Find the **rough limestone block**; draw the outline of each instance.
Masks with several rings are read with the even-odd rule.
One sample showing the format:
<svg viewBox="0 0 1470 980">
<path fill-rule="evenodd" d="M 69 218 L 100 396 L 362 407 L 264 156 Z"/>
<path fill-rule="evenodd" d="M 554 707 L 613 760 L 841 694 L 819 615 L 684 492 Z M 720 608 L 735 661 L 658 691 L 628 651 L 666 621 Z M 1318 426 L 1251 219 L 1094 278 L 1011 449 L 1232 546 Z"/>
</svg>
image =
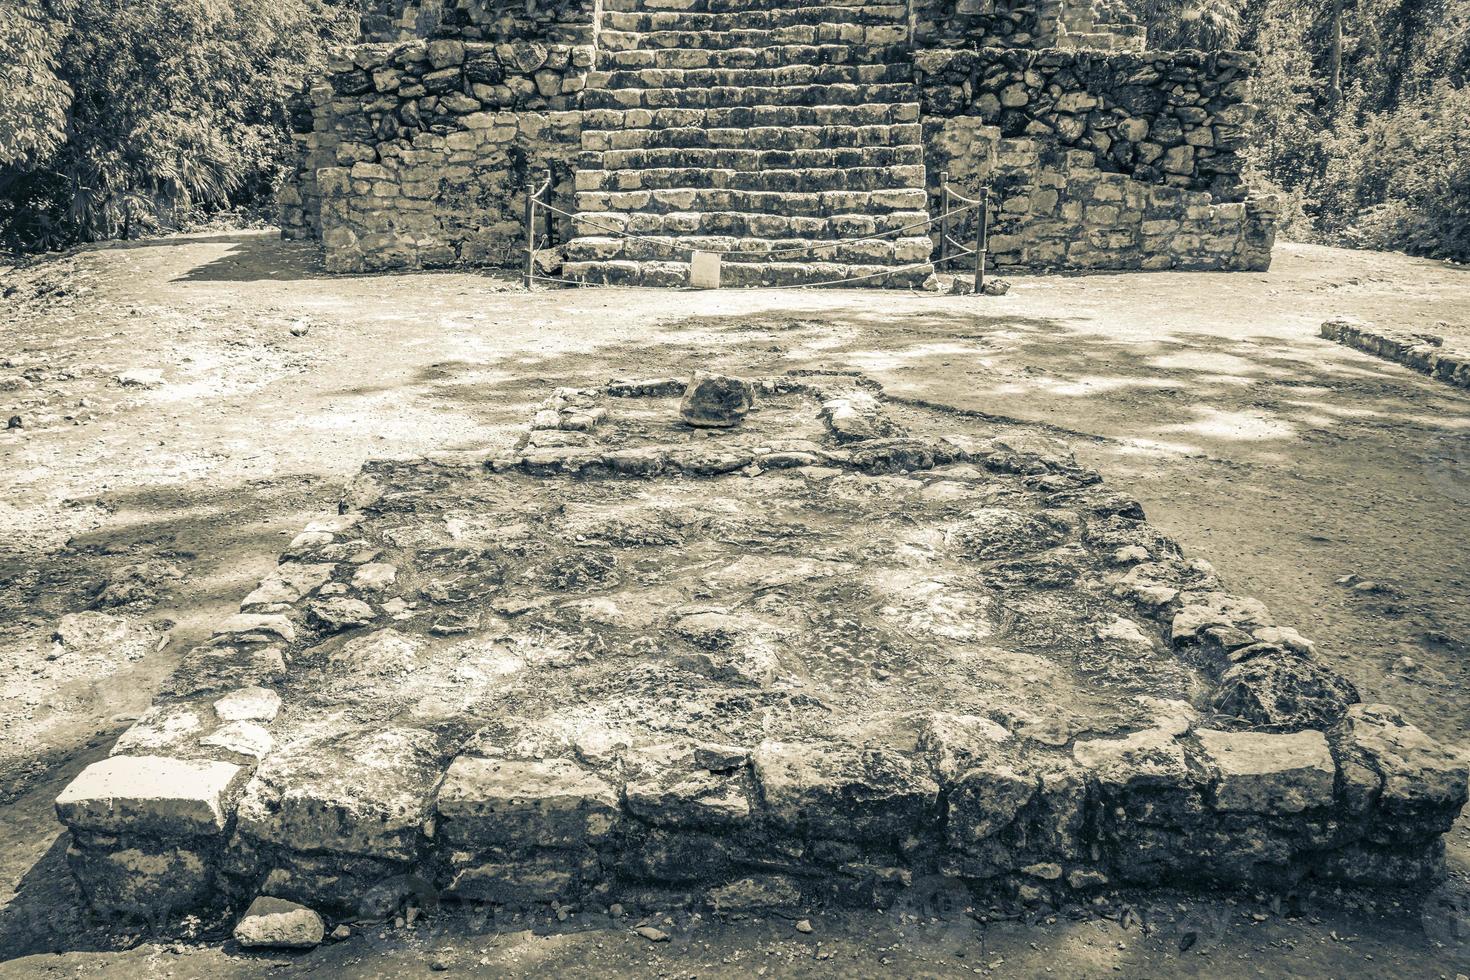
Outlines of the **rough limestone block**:
<svg viewBox="0 0 1470 980">
<path fill-rule="evenodd" d="M 261 765 L 244 790 L 239 807 L 238 831 L 249 838 L 302 851 L 325 851 L 409 861 L 417 856 L 423 824 L 429 815 L 429 798 L 441 770 L 437 742 L 430 733 L 418 729 L 396 728 L 375 732 L 356 732 L 284 745 Z"/>
<path fill-rule="evenodd" d="M 325 934 L 324 922 L 314 910 L 283 899 L 261 896 L 255 899 L 235 927 L 233 933 L 235 940 L 243 947 L 310 949 L 320 944 Z"/>
<path fill-rule="evenodd" d="M 1407 722 L 1398 710 L 1382 704 L 1357 704 L 1349 707 L 1332 735 L 1345 771 L 1351 766 L 1364 767 L 1377 775 L 1379 807 L 1393 816 L 1425 820 L 1424 833 L 1445 832 L 1467 799 L 1467 766 L 1464 760 L 1450 753 L 1415 726 Z"/>
<path fill-rule="evenodd" d="M 723 776 L 708 772 L 690 774 L 673 773 L 666 777 L 628 785 L 624 791 L 629 810 L 635 815 L 657 825 L 676 827 L 726 827 L 742 825 L 749 822 L 751 811 L 741 776 Z"/>
<path fill-rule="evenodd" d="M 479 860 L 468 854 L 456 854 L 451 859 L 452 873 L 445 891 L 459 898 L 483 902 L 517 905 L 568 897 L 574 893 L 580 877 L 593 875 L 597 869 L 597 859 L 594 851 L 541 851 L 513 860 Z"/>
<path fill-rule="evenodd" d="M 753 389 L 749 382 L 738 378 L 698 371 L 690 381 L 680 406 L 681 417 L 691 426 L 725 428 L 737 426 L 750 411 L 753 401 Z"/>
<path fill-rule="evenodd" d="M 202 854 L 185 848 L 166 847 L 156 850 L 129 847 L 111 851 L 72 846 L 67 850 L 67 861 L 90 906 L 101 915 L 131 918 L 157 917 L 161 913 L 196 909 L 208 901 L 214 883 L 210 868 Z"/>
<path fill-rule="evenodd" d="M 1203 751 L 1201 759 L 1214 778 L 1216 809 L 1264 814 L 1289 814 L 1331 805 L 1336 768 L 1325 737 L 1319 731 L 1305 731 L 1292 734 L 1270 734 L 1199 729 L 1196 733 Z"/>
<path fill-rule="evenodd" d="M 1165 785 L 1182 784 L 1188 780 L 1189 772 L 1184 750 L 1177 740 L 1176 733 L 1163 727 L 1137 732 L 1123 739 L 1109 740 L 1079 741 L 1074 745 L 1073 754 L 1077 762 L 1092 772 L 1102 786 L 1121 789 L 1136 785 Z"/>
<path fill-rule="evenodd" d="M 767 819 L 785 831 L 814 839 L 887 840 L 921 833 L 932 819 L 939 788 L 920 764 L 891 750 L 834 743 L 767 741 L 761 743 L 752 753 L 752 764 L 760 785 Z"/>
<path fill-rule="evenodd" d="M 241 603 L 241 608 L 294 602 L 306 594 L 322 585 L 330 576 L 335 568 L 333 563 L 304 563 L 288 562 L 277 565 Z"/>
<path fill-rule="evenodd" d="M 618 793 L 606 781 L 566 759 L 534 760 L 487 759 L 461 755 L 452 762 L 438 793 L 437 812 L 444 821 L 443 836 L 459 846 L 568 847 L 602 839 L 612 828 L 619 814 Z"/>
<path fill-rule="evenodd" d="M 258 638 L 266 639 L 275 638 L 288 643 L 295 639 L 295 627 L 286 616 L 273 614 L 259 615 L 240 613 L 229 617 L 218 625 L 214 633 L 216 637 L 229 637 L 239 640 Z"/>
<path fill-rule="evenodd" d="M 247 721 L 269 722 L 275 718 L 281 707 L 281 698 L 274 690 L 253 685 L 233 691 L 214 702 L 214 710 L 218 717 L 224 722 Z"/>
<path fill-rule="evenodd" d="M 223 762 L 188 761 L 156 756 L 114 756 L 89 766 L 60 793 L 55 804 L 59 819 L 70 827 L 113 834 L 126 833 L 165 837 L 213 835 L 225 829 L 236 791 L 246 772 L 240 766 Z"/>
</svg>

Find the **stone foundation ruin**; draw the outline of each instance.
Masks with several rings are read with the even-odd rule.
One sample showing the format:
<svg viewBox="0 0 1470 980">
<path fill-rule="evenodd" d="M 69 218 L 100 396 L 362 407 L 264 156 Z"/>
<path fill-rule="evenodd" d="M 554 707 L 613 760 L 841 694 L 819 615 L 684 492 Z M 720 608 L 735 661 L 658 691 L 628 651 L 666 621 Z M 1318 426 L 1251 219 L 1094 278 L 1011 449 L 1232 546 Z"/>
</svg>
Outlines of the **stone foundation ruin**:
<svg viewBox="0 0 1470 980">
<path fill-rule="evenodd" d="M 72 839 L 67 858 L 91 905 L 124 917 L 247 905 L 258 895 L 304 903 L 334 919 L 390 914 L 405 902 L 709 904 L 720 912 L 821 902 L 881 908 L 916 882 L 940 877 L 1032 905 L 1122 885 L 1225 883 L 1279 890 L 1301 880 L 1386 885 L 1425 883 L 1440 873 L 1444 835 L 1466 799 L 1466 767 L 1389 707 L 1360 704 L 1352 685 L 1316 658 L 1311 643 L 1251 599 L 1227 593 L 1208 563 L 1190 557 L 1056 441 L 896 403 L 856 375 L 796 375 L 757 380 L 751 412 L 733 428 L 692 428 L 679 417 L 683 380 L 627 381 L 550 393 L 513 452 L 367 465 L 344 497 L 340 516 L 308 526 L 210 642 L 190 651 L 159 701 L 56 801 Z M 744 401 L 724 395 L 692 411 L 739 414 Z"/>
<path fill-rule="evenodd" d="M 687 285 L 691 250 L 721 252 L 727 285 L 786 285 L 852 279 L 870 285 L 923 283 L 935 258 L 940 172 L 969 197 L 988 185 L 996 199 L 990 262 L 1003 270 L 1154 269 L 1265 269 L 1274 237 L 1274 202 L 1249 193 L 1239 177 L 1250 118 L 1248 53 L 1144 52 L 1142 30 L 1107 0 L 911 0 L 907 5 L 838 0 L 816 7 L 762 0 L 575 0 L 510 8 L 474 0 L 370 0 L 363 18 L 365 43 L 337 55 L 297 112 L 298 168 L 279 194 L 285 235 L 321 240 L 331 271 L 520 264 L 524 255 L 526 187 L 550 171 L 553 214 L 537 232 L 554 278 L 597 283 Z M 974 213 L 959 216 L 956 240 L 972 241 Z"/>
</svg>

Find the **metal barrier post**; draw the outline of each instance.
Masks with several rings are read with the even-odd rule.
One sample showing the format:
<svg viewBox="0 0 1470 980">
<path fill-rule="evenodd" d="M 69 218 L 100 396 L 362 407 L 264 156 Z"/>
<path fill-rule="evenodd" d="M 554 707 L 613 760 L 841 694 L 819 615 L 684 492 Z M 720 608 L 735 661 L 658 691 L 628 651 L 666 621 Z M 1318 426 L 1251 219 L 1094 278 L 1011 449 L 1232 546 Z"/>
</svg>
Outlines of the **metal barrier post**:
<svg viewBox="0 0 1470 980">
<path fill-rule="evenodd" d="M 942 265 L 947 259 L 949 247 L 949 199 L 950 193 L 948 184 L 949 180 L 948 170 L 940 172 L 941 231 L 940 252 L 939 261 Z"/>
<path fill-rule="evenodd" d="M 990 189 L 987 185 L 981 192 L 975 244 L 975 268 L 974 293 L 978 295 L 983 292 L 988 248 L 988 229 L 990 205 Z"/>
<path fill-rule="evenodd" d="M 523 278 L 523 284 L 529 291 L 535 273 L 534 262 L 536 247 L 536 218 L 537 206 L 541 203 L 540 198 L 551 187 L 552 175 L 548 167 L 545 180 L 538 189 L 532 182 L 527 184 L 527 197 L 524 215 L 527 239 Z M 548 218 L 548 231 L 551 224 Z"/>
<path fill-rule="evenodd" d="M 524 287 L 529 290 L 532 284 L 532 276 L 534 271 L 535 235 L 535 190 L 533 185 L 528 184 L 524 216 L 526 231 L 526 247 L 523 278 Z"/>
</svg>

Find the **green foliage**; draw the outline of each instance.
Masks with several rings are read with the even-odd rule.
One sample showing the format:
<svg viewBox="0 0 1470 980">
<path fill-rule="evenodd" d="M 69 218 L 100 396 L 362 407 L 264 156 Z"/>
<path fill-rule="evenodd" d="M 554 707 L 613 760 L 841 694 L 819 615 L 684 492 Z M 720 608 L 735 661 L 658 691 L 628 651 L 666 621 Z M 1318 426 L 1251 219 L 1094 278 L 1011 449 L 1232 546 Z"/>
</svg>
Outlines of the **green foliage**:
<svg viewBox="0 0 1470 980">
<path fill-rule="evenodd" d="M 27 63 L 21 101 L 38 109 L 0 117 L 0 235 L 22 248 L 57 247 L 75 242 L 131 235 L 173 224 L 191 208 L 223 206 L 240 194 L 270 183 L 288 147 L 286 101 L 301 79 L 320 60 L 324 42 L 340 30 L 341 11 L 321 0 L 21 0 L 27 12 L 0 42 L 7 53 L 23 49 Z"/>
<path fill-rule="evenodd" d="M 56 74 L 58 54 L 64 34 L 61 22 L 49 16 L 41 0 L 14 0 L 0 19 L 0 89 L 8 95 L 0 102 L 0 167 L 48 157 L 61 145 L 65 134 L 65 113 L 73 92 Z"/>
<path fill-rule="evenodd" d="M 1146 0 L 1140 13 L 1148 32 L 1149 47 L 1157 49 L 1194 48 L 1204 50 L 1218 50 L 1230 48 L 1239 41 L 1243 28 L 1242 18 L 1245 0 Z"/>
<path fill-rule="evenodd" d="M 1319 225 L 1334 239 L 1365 247 L 1398 249 L 1414 254 L 1441 256 L 1470 262 L 1470 87 L 1454 87 L 1442 79 L 1423 93 L 1407 98 L 1390 110 L 1368 113 L 1334 129 L 1326 141 L 1326 166 L 1319 193 Z"/>
<path fill-rule="evenodd" d="M 1345 0 L 1342 7 L 1342 72 L 1344 96 L 1340 104 L 1330 101 L 1332 0 L 1251 0 L 1243 42 L 1262 58 L 1253 96 L 1260 109 L 1248 158 L 1248 180 L 1284 194 L 1283 233 L 1293 238 L 1470 260 L 1470 92 L 1470 0 Z"/>
</svg>

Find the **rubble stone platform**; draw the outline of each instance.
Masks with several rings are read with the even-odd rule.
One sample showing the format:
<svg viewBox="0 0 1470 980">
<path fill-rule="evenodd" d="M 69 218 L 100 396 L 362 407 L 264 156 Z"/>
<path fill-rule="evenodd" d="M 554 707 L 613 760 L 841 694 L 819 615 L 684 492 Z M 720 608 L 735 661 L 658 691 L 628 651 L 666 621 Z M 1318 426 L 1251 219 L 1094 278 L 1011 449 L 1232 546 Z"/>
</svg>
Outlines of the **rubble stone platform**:
<svg viewBox="0 0 1470 980">
<path fill-rule="evenodd" d="M 1280 889 L 1300 879 L 1412 885 L 1439 874 L 1443 836 L 1466 800 L 1466 767 L 1389 707 L 1369 704 L 1258 602 L 1227 593 L 1208 564 L 1188 556 L 1059 443 L 891 402 L 861 376 L 803 375 L 757 380 L 755 409 L 734 429 L 693 429 L 679 418 L 683 380 L 616 381 L 595 389 L 556 389 L 512 453 L 368 464 L 344 497 L 340 517 L 308 526 L 210 643 L 192 650 L 156 705 L 57 798 L 75 874 L 96 909 L 126 917 L 247 903 L 258 894 L 304 903 L 332 918 L 382 915 L 410 901 L 710 903 L 718 912 L 819 901 L 881 907 L 914 882 L 943 876 L 1033 903 L 1113 885 L 1224 883 Z"/>
</svg>

